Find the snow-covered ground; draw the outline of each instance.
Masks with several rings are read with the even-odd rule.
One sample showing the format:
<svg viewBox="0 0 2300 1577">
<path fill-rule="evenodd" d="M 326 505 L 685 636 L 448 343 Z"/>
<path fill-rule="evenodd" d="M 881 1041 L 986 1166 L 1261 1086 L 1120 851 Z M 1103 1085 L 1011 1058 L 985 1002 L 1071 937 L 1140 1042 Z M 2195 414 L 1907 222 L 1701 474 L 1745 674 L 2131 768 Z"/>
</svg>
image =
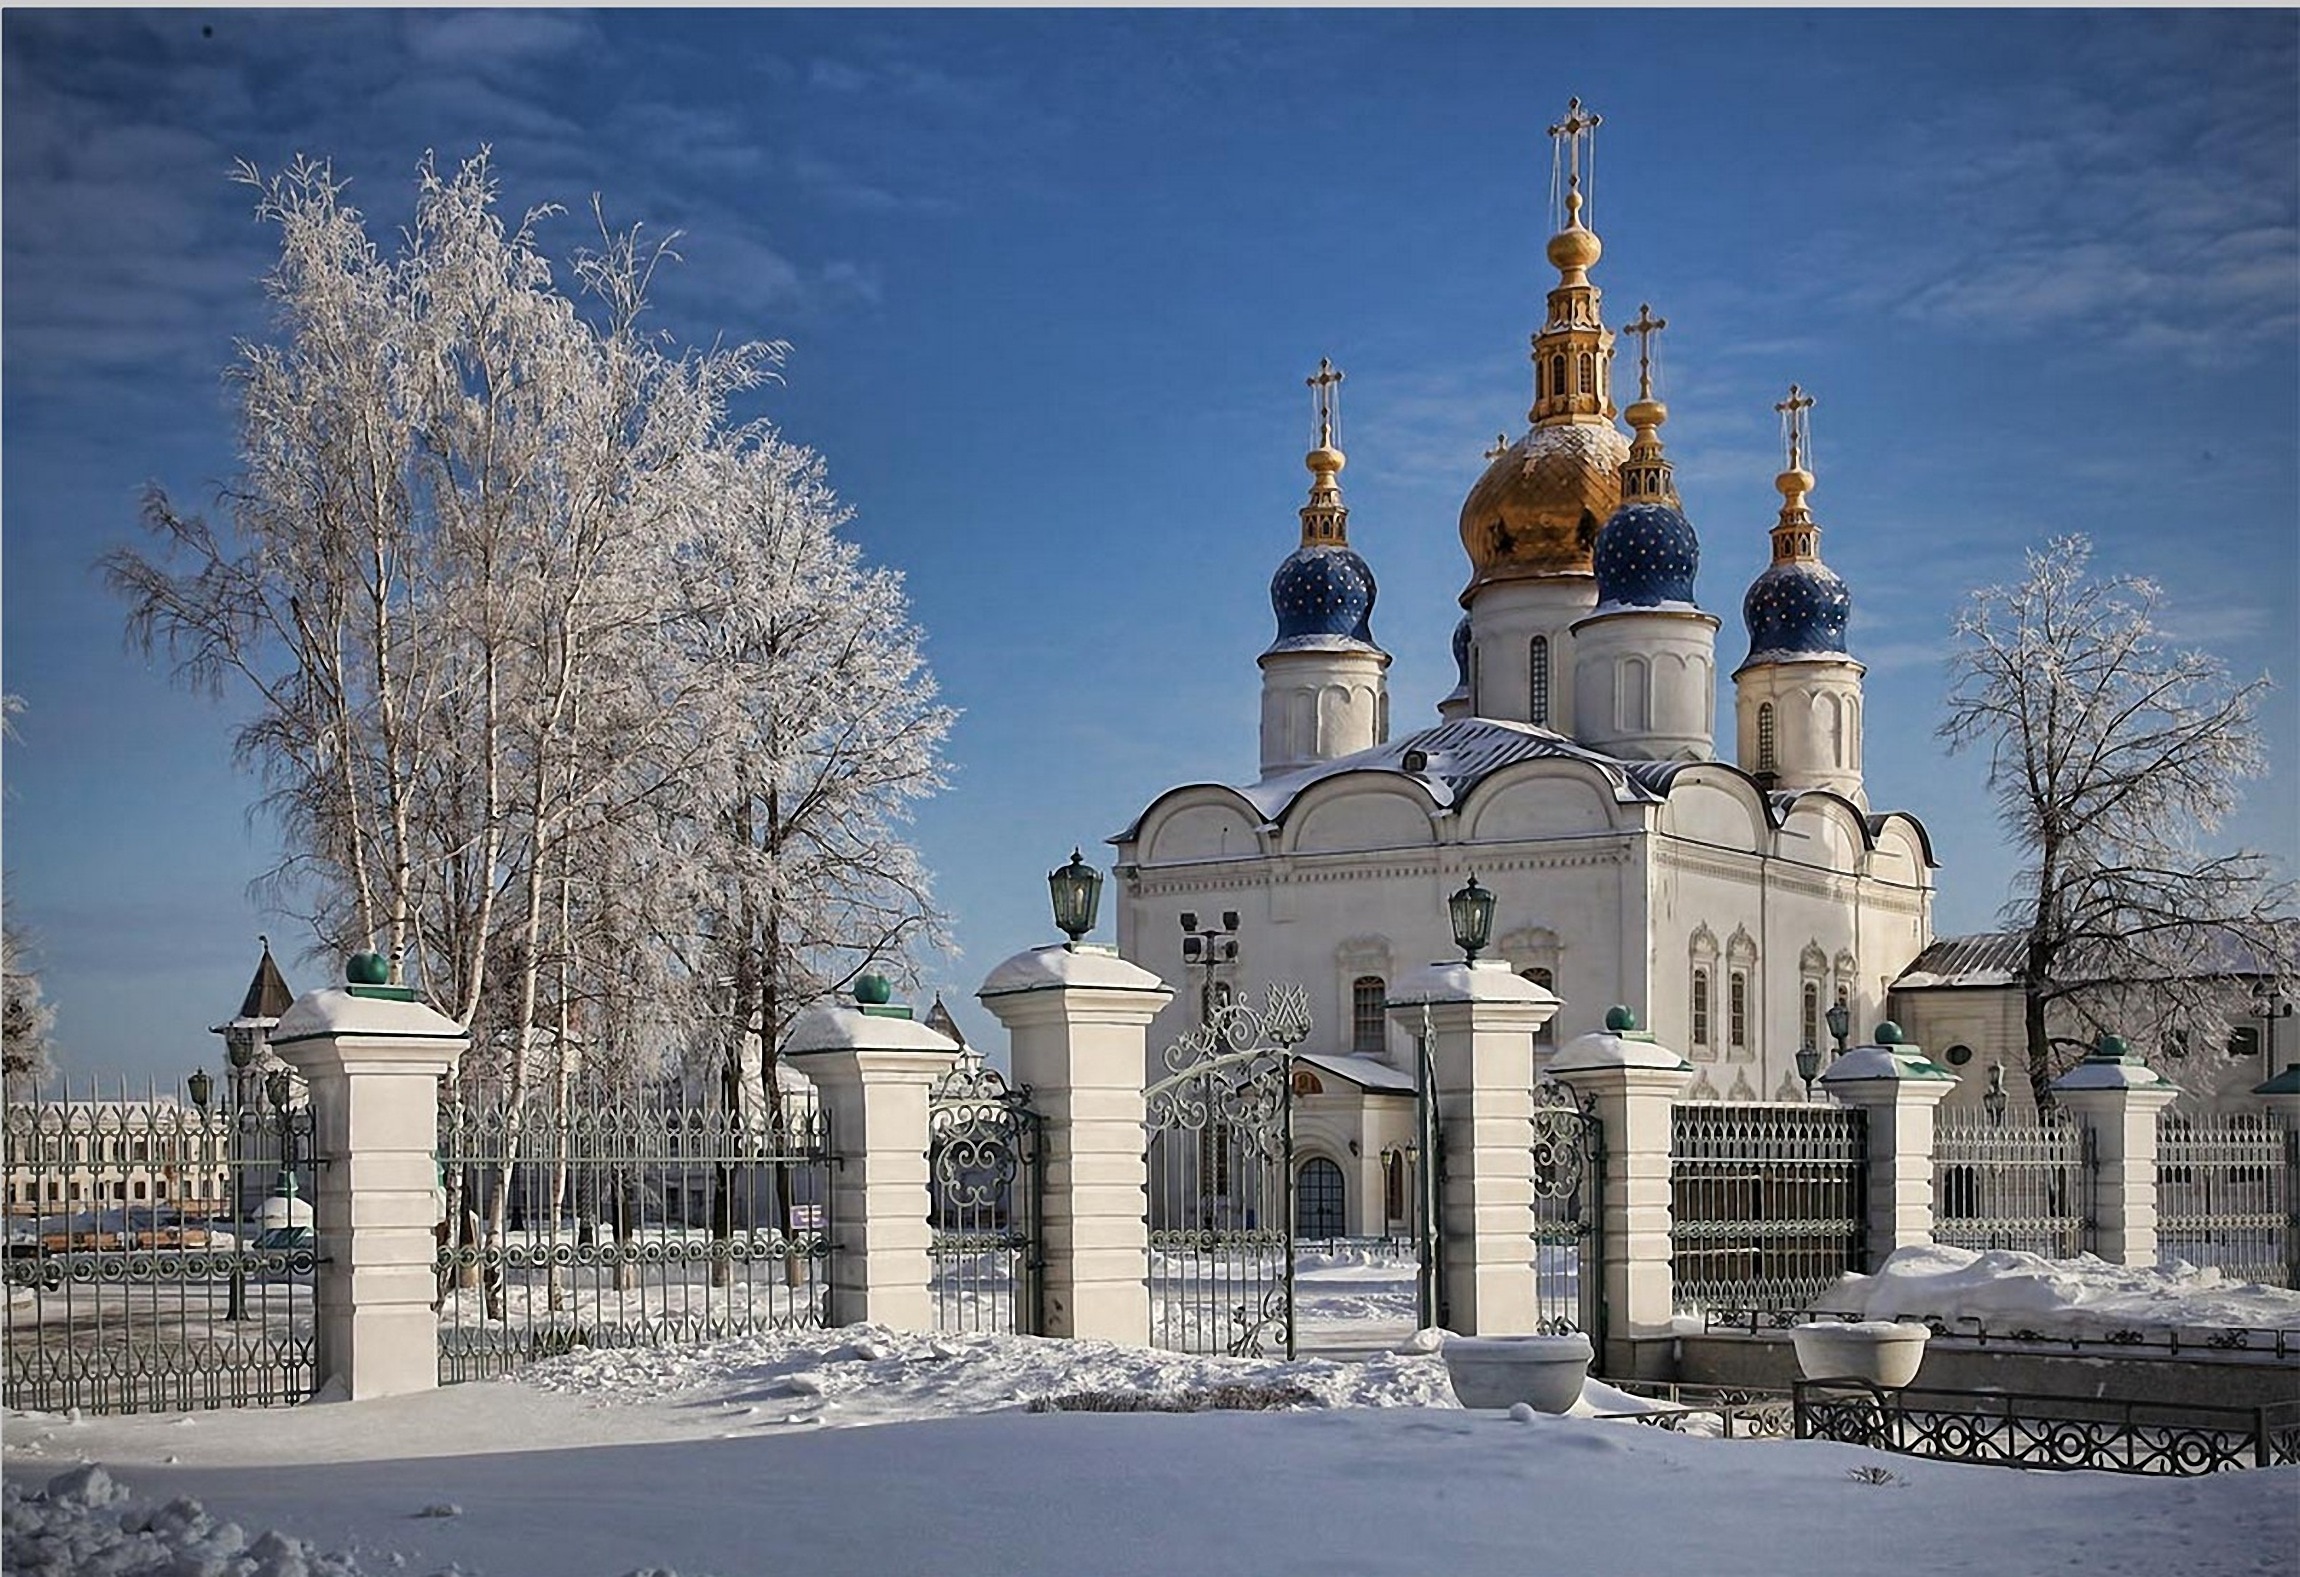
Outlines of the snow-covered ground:
<svg viewBox="0 0 2300 1577">
<path fill-rule="evenodd" d="M 1117 1346 L 992 1336 L 936 1337 L 857 1328 L 751 1336 L 705 1348 L 577 1353 L 518 1376 L 386 1401 L 254 1412 L 93 1419 L 11 1414 L 6 1423 L 6 1570 L 41 1576 L 349 1577 L 401 1572 L 479 1577 L 620 1577 L 627 1573 L 1127 1577 L 1214 1573 L 1676 1574 L 1907 1577 L 1930 1573 L 2283 1574 L 2300 1544 L 2300 1468 L 2167 1480 L 1965 1467 L 1818 1443 L 1703 1440 L 1594 1419 L 1465 1412 L 1454 1405 L 1433 1351 L 1382 1352 L 1365 1361 L 1205 1359 Z M 1394 1272 L 1338 1263 L 1303 1278 L 1304 1313 L 1396 1323 Z M 1234 1402 L 1293 1386 L 1304 1395 L 1285 1411 L 1032 1411 L 1054 1397 L 1205 1394 L 1220 1386 Z M 1967 1303 L 1984 1302 L 2028 1269 L 1965 1258 L 1929 1274 L 1962 1278 Z M 2059 1269 L 2064 1297 L 2080 1304 L 2126 1272 L 2080 1264 Z M 2159 1288 L 2158 1315 L 2195 1324 L 2194 1311 Z M 2292 1316 L 2300 1316 L 2300 1294 L 2271 1294 Z"/>
<path fill-rule="evenodd" d="M 1896 1250 L 1873 1276 L 1848 1277 L 1818 1303 L 1872 1320 L 1930 1316 L 1981 1321 L 1992 1330 L 2030 1329 L 2063 1336 L 2095 1336 L 2117 1330 L 2201 1332 L 2234 1327 L 2300 1330 L 2300 1292 L 2231 1281 L 2220 1270 L 2177 1263 L 2154 1268 L 2111 1265 L 2091 1257 L 2060 1261 L 2011 1250 L 1976 1251 L 1933 1245 Z"/>
</svg>

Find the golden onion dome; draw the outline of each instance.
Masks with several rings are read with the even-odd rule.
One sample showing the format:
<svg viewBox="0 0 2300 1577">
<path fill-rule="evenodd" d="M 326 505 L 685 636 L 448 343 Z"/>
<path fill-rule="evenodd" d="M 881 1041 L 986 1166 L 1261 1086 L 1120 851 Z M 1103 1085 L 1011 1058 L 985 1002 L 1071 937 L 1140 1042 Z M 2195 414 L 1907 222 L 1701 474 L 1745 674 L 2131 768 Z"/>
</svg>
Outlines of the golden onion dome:
<svg viewBox="0 0 2300 1577">
<path fill-rule="evenodd" d="M 1603 250 L 1599 237 L 1592 231 L 1576 224 L 1554 235 L 1547 244 L 1548 260 L 1565 275 L 1584 272 L 1601 259 Z"/>
<path fill-rule="evenodd" d="M 1463 598 L 1488 583 L 1544 576 L 1593 574 L 1591 552 L 1597 532 L 1620 505 L 1620 468 L 1629 455 L 1629 440 L 1609 421 L 1571 421 L 1538 426 L 1494 458 L 1467 497 L 1460 516 L 1460 536 L 1474 571 Z"/>
</svg>

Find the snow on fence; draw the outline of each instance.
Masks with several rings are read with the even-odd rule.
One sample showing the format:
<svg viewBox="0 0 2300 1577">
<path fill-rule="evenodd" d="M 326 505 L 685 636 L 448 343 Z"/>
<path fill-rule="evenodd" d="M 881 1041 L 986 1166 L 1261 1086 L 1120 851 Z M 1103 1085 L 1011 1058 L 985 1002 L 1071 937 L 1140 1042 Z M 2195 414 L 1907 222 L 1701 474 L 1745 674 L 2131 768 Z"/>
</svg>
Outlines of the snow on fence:
<svg viewBox="0 0 2300 1577">
<path fill-rule="evenodd" d="M 2064 1111 L 2031 1121 L 1995 1121 L 1982 1109 L 1945 1107 L 1937 1111 L 1934 1150 L 1935 1241 L 1966 1249 L 2013 1249 L 2053 1258 L 2072 1258 L 2087 1249 L 2086 1227 L 2092 1216 L 2093 1162 L 2089 1127 Z"/>
<path fill-rule="evenodd" d="M 1867 1191 L 1867 1129 L 1863 1110 L 1820 1105 L 1689 1103 L 1674 1107 L 1671 1154 L 1672 1262 L 1679 1309 L 1805 1307 L 1846 1273 L 1865 1270 Z"/>
<path fill-rule="evenodd" d="M 666 1089 L 636 1091 L 571 1080 L 549 1081 L 516 1101 L 502 1086 L 468 1081 L 444 1091 L 438 1115 L 442 1197 L 439 1356 L 442 1383 L 493 1377 L 538 1358 L 579 1348 L 671 1345 L 822 1323 L 827 1282 L 830 1142 L 827 1117 L 809 1088 L 777 1088 L 766 1111 L 745 1111 Z"/>
<path fill-rule="evenodd" d="M 2181 1262 L 2220 1269 L 2230 1280 L 2300 1288 L 2300 1235 L 2293 1220 L 2300 1204 L 2295 1185 L 2300 1176 L 2300 1129 L 2288 1129 L 2267 1113 L 2188 1114 L 2171 1107 L 2158 1118 L 2157 1241 L 2160 1263 Z"/>
</svg>

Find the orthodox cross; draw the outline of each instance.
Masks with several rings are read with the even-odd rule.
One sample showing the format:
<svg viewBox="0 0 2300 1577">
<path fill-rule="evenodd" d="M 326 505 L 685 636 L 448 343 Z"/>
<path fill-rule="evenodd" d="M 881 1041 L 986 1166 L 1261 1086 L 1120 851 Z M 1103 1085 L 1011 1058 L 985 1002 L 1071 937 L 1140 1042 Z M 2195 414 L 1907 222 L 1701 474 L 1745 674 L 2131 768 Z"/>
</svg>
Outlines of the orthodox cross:
<svg viewBox="0 0 2300 1577">
<path fill-rule="evenodd" d="M 1331 447 L 1335 430 L 1338 399 L 1337 391 L 1346 376 L 1333 366 L 1329 359 L 1322 356 L 1318 373 L 1304 381 L 1313 391 L 1314 412 L 1317 420 L 1318 448 Z"/>
<path fill-rule="evenodd" d="M 1510 445 L 1506 433 L 1497 433 L 1493 447 L 1485 451 L 1483 457 L 1490 461 L 1498 458 L 1509 451 Z"/>
<path fill-rule="evenodd" d="M 1581 101 L 1576 97 L 1569 100 L 1569 111 L 1565 120 L 1548 128 L 1548 135 L 1555 139 L 1562 139 L 1569 165 L 1570 187 L 1579 188 L 1583 144 L 1601 123 L 1602 117 L 1592 113 L 1585 113 Z"/>
<path fill-rule="evenodd" d="M 1816 404 L 1815 399 L 1792 382 L 1788 398 L 1775 406 L 1776 411 L 1783 414 L 1788 443 L 1788 469 L 1801 471 L 1809 443 L 1809 420 L 1806 414 Z"/>
<path fill-rule="evenodd" d="M 1650 336 L 1666 327 L 1666 320 L 1651 317 L 1649 305 L 1641 303 L 1639 315 L 1635 322 L 1625 325 L 1623 332 L 1637 335 L 1639 339 L 1639 400 L 1651 400 L 1650 356 L 1651 346 Z"/>
</svg>

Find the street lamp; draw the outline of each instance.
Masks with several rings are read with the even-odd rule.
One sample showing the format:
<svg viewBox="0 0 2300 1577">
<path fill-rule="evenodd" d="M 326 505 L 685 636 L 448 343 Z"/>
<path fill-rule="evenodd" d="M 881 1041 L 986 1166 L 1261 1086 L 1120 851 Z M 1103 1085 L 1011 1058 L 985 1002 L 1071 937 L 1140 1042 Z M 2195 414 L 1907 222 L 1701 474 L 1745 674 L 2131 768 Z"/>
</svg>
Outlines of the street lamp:
<svg viewBox="0 0 2300 1577">
<path fill-rule="evenodd" d="M 1988 1087 L 1982 1097 L 1982 1102 L 1992 1127 L 2001 1129 L 2004 1125 L 2008 1103 L 2008 1096 L 2005 1089 L 2005 1076 L 2002 1062 L 1995 1062 L 1990 1066 Z"/>
<path fill-rule="evenodd" d="M 1453 894 L 1448 902 L 1453 939 L 1464 951 L 1466 962 L 1475 962 L 1477 954 L 1489 944 L 1496 895 L 1480 885 L 1472 873 L 1464 887 Z"/>
<path fill-rule="evenodd" d="M 213 1092 L 213 1079 L 203 1069 L 197 1069 L 186 1081 L 188 1093 L 196 1109 L 205 1111 Z"/>
<path fill-rule="evenodd" d="M 1849 1008 L 1841 998 L 1830 1006 L 1825 1015 L 1826 1023 L 1834 1043 L 1834 1056 L 1843 1056 L 1851 1023 Z"/>
<path fill-rule="evenodd" d="M 1065 948 L 1075 951 L 1080 940 L 1094 928 L 1103 879 L 1100 873 L 1083 862 L 1081 849 L 1075 846 L 1069 863 L 1050 872 L 1048 878 L 1056 926 L 1068 936 Z"/>
<path fill-rule="evenodd" d="M 1821 1055 L 1818 1049 L 1808 1040 L 1801 1045 L 1795 1054 L 1795 1063 L 1798 1074 L 1804 1085 L 1807 1103 L 1811 1102 L 1813 1085 L 1820 1070 Z"/>
<path fill-rule="evenodd" d="M 1206 972 L 1201 988 L 1201 1023 L 1211 1023 L 1218 971 L 1223 965 L 1236 962 L 1239 949 L 1236 937 L 1240 918 L 1236 911 L 1223 911 L 1218 927 L 1200 928 L 1198 914 L 1184 910 L 1179 918 L 1183 933 L 1182 956 L 1186 967 L 1202 966 Z"/>
</svg>

